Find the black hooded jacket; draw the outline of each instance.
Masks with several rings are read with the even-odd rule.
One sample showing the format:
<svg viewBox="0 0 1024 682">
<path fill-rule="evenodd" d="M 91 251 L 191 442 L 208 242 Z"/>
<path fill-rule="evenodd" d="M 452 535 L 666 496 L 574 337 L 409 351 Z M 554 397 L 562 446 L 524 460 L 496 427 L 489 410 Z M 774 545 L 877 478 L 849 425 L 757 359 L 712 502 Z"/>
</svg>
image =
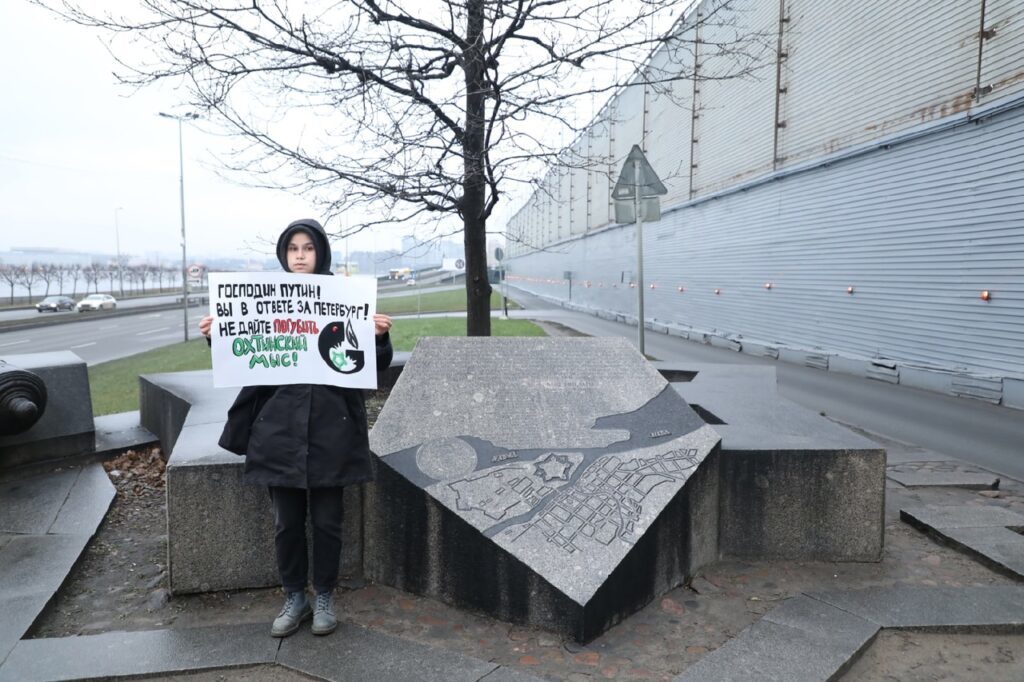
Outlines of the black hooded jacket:
<svg viewBox="0 0 1024 682">
<path fill-rule="evenodd" d="M 250 484 L 298 488 L 334 487 L 367 481 L 372 478 L 365 403 L 362 390 L 323 385 L 298 384 L 278 386 L 255 386 L 242 388 L 231 408 L 218 445 L 246 457 L 243 480 Z M 287 245 L 296 231 L 303 231 L 310 235 L 316 246 L 316 274 L 330 275 L 331 257 L 329 243 L 323 227 L 316 220 L 305 219 L 292 222 L 279 237 L 276 255 L 287 272 Z M 388 334 L 376 338 L 377 367 L 389 367 L 393 353 Z"/>
</svg>

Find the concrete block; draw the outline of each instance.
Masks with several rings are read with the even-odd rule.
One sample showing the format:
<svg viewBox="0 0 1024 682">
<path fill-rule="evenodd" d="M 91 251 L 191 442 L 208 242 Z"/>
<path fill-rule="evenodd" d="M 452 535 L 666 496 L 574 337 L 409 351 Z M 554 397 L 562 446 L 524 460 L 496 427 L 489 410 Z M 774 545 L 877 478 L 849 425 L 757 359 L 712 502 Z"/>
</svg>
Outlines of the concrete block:
<svg viewBox="0 0 1024 682">
<path fill-rule="evenodd" d="M 932 391 L 948 395 L 953 395 L 953 373 L 932 368 L 903 365 L 900 369 L 900 384 L 924 390 Z"/>
<path fill-rule="evenodd" d="M 1003 377 L 1003 400 L 1002 404 L 1007 407 L 1024 410 L 1024 378 L 1014 377 Z"/>
<path fill-rule="evenodd" d="M 168 567 L 170 591 L 177 594 L 279 585 L 273 542 L 274 530 L 270 499 L 266 488 L 242 484 L 243 458 L 222 449 L 217 444 L 229 406 L 238 389 L 213 389 L 210 371 L 140 376 L 143 420 L 150 430 L 160 434 L 167 460 Z M 340 563 L 342 579 L 358 579 L 362 576 L 361 556 L 362 518 L 361 489 L 349 486 L 344 493 L 343 552 Z"/>
<path fill-rule="evenodd" d="M 692 363 L 655 363 L 663 371 L 697 371 L 692 381 L 672 385 L 707 420 L 716 418 L 715 428 L 722 436 L 719 492 L 720 496 L 719 550 L 723 557 L 750 559 L 780 559 L 834 561 L 878 561 L 882 556 L 884 520 L 885 451 L 872 442 L 781 397 L 776 390 L 775 367 Z"/>
<path fill-rule="evenodd" d="M 95 442 L 93 418 L 86 363 L 69 350 L 34 354 L 5 355 L 4 359 L 11 364 L 34 373 L 42 379 L 47 389 L 48 399 L 46 408 L 41 418 L 28 430 L 19 434 L 0 437 L 0 468 L 11 468 L 25 465 L 55 462 L 63 459 L 93 452 Z"/>
<path fill-rule="evenodd" d="M 870 360 L 865 358 L 857 358 L 839 355 L 831 355 L 829 361 L 828 371 L 863 378 L 867 376 L 870 365 Z"/>
<path fill-rule="evenodd" d="M 685 579 L 701 563 L 715 558 L 717 541 L 717 434 L 697 417 L 625 339 L 563 338 L 433 338 L 420 341 L 371 434 L 371 449 L 379 455 L 377 482 L 367 487 L 365 563 L 368 578 L 506 620 L 551 629 L 578 640 L 587 641 Z"/>
</svg>

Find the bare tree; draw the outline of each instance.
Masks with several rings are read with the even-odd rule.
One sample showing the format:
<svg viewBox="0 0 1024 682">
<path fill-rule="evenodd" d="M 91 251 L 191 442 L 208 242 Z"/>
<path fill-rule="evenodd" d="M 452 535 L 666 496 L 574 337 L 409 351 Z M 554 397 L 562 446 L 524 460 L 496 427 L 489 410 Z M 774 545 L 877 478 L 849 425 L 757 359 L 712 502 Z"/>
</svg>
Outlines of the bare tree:
<svg viewBox="0 0 1024 682">
<path fill-rule="evenodd" d="M 12 265 L 0 263 L 0 278 L 9 285 L 9 290 L 10 294 L 9 303 L 12 307 L 14 304 L 14 288 L 19 280 L 19 272 L 17 267 Z"/>
<path fill-rule="evenodd" d="M 489 286 L 486 265 L 487 222 L 501 198 L 518 183 L 531 184 L 538 175 L 537 160 L 559 163 L 559 136 L 580 130 L 579 109 L 631 82 L 663 84 L 696 77 L 690 36 L 695 25 L 721 21 L 730 0 L 703 0 L 700 12 L 682 13 L 690 3 L 673 0 L 640 0 L 618 3 L 602 0 L 424 0 L 418 4 L 381 0 L 290 4 L 282 0 L 139 0 L 138 7 L 124 14 L 105 13 L 69 0 L 35 0 L 78 23 L 110 32 L 122 67 L 121 81 L 139 86 L 170 79 L 185 85 L 195 105 L 239 135 L 245 144 L 226 166 L 250 174 L 251 182 L 307 192 L 320 201 L 328 218 L 344 214 L 349 224 L 338 237 L 363 229 L 404 223 L 430 227 L 435 237 L 463 232 L 469 335 L 490 335 Z M 637 70 L 655 47 L 676 42 L 680 59 L 655 73 Z M 751 61 L 740 40 L 712 47 L 735 56 L 732 76 L 745 73 Z M 131 52 L 118 38 L 146 51 Z"/>
<path fill-rule="evenodd" d="M 38 263 L 34 262 L 19 269 L 17 277 L 17 281 L 27 289 L 30 304 L 33 296 L 32 289 L 35 283 L 40 279 L 41 267 Z"/>
<path fill-rule="evenodd" d="M 58 266 L 50 263 L 40 264 L 37 267 L 37 277 L 45 283 L 44 297 L 49 295 L 50 288 L 57 275 Z"/>
<path fill-rule="evenodd" d="M 93 263 L 88 266 L 83 267 L 81 271 L 86 283 L 85 293 L 88 294 L 89 286 L 91 283 L 94 288 L 94 293 L 98 293 L 98 282 L 103 275 L 103 271 L 97 264 Z"/>
<path fill-rule="evenodd" d="M 69 265 L 59 264 L 54 266 L 53 276 L 58 286 L 58 295 L 63 295 L 63 291 L 64 283 L 68 276 L 70 267 Z"/>
<path fill-rule="evenodd" d="M 77 284 L 83 273 L 83 267 L 78 263 L 68 266 L 67 270 L 68 276 L 71 280 L 72 286 L 72 291 L 71 296 L 74 297 L 77 293 Z"/>
</svg>

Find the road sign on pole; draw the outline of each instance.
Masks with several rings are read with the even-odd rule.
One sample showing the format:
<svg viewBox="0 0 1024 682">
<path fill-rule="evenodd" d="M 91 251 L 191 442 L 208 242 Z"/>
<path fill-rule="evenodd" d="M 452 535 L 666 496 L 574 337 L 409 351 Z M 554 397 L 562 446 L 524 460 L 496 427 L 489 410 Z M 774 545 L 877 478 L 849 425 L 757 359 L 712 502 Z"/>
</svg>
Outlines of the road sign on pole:
<svg viewBox="0 0 1024 682">
<path fill-rule="evenodd" d="M 619 202 L 632 199 L 633 216 L 636 222 L 637 248 L 637 308 L 638 348 L 641 354 L 645 353 L 644 322 L 643 233 L 642 224 L 645 215 L 660 217 L 660 208 L 655 197 L 667 194 L 667 189 L 653 169 L 639 146 L 634 144 L 624 163 L 617 182 L 612 191 L 612 198 L 616 200 L 617 209 L 616 214 L 620 215 L 618 208 Z M 653 205 L 647 205 L 653 201 Z"/>
</svg>

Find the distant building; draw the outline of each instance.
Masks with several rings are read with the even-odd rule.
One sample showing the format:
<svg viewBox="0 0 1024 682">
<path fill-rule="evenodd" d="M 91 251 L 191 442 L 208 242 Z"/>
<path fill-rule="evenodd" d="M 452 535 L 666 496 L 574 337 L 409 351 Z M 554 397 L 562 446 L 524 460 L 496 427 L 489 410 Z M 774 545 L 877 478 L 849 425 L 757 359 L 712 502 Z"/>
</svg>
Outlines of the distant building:
<svg viewBox="0 0 1024 682">
<path fill-rule="evenodd" d="M 77 265 L 87 266 L 96 261 L 106 261 L 111 257 L 65 249 L 42 247 L 16 247 L 4 252 L 0 252 L 0 264 L 22 266 L 30 265 L 34 263 L 43 264 L 66 265 Z"/>
</svg>

